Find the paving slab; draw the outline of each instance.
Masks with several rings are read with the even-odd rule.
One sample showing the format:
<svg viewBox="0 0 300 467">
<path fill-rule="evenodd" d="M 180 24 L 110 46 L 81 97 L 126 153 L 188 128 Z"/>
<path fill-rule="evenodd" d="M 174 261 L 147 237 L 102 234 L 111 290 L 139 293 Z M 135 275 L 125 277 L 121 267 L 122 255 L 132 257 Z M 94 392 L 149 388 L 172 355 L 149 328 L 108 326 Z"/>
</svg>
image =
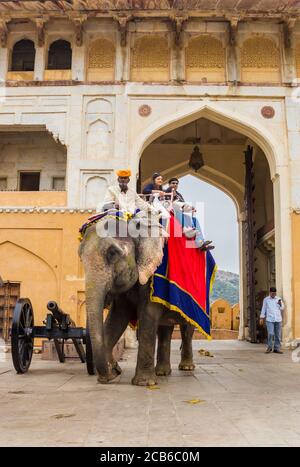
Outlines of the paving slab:
<svg viewBox="0 0 300 467">
<path fill-rule="evenodd" d="M 39 355 L 34 355 L 32 364 L 27 374 L 17 375 L 12 366 L 10 354 L 0 354 L 0 446 L 87 446 L 108 447 L 112 446 L 175 447 L 220 446 L 300 446 L 300 363 L 293 363 L 291 351 L 286 350 L 283 355 L 264 354 L 265 346 L 238 341 L 194 341 L 194 358 L 196 367 L 194 372 L 182 372 L 178 370 L 180 341 L 175 339 L 172 343 L 172 375 L 160 378 L 156 389 L 132 386 L 131 382 L 134 372 L 137 350 L 127 349 L 120 363 L 123 373 L 112 384 L 98 385 L 96 378 L 87 374 L 85 365 L 77 361 L 70 361 L 64 364 L 53 361 L 43 361 Z M 200 353 L 201 348 L 207 350 L 214 356 L 205 356 Z"/>
</svg>

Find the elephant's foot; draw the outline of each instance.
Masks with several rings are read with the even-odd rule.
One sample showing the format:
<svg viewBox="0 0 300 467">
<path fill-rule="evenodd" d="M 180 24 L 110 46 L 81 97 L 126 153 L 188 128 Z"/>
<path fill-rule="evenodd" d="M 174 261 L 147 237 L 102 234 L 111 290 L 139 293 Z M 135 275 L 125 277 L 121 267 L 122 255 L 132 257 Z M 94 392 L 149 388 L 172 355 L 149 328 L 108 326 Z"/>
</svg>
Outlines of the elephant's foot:
<svg viewBox="0 0 300 467">
<path fill-rule="evenodd" d="M 107 384 L 112 381 L 119 376 L 122 372 L 122 371 L 119 365 L 115 360 L 112 364 L 109 364 L 109 371 L 107 374 L 103 375 L 99 373 L 98 374 L 98 382 L 102 384 Z"/>
<path fill-rule="evenodd" d="M 159 376 L 167 376 L 171 374 L 171 368 L 170 364 L 163 364 L 157 363 L 155 370 L 156 375 Z"/>
<path fill-rule="evenodd" d="M 178 367 L 179 370 L 184 371 L 193 371 L 195 368 L 195 363 L 194 365 L 193 361 L 181 361 Z"/>
<path fill-rule="evenodd" d="M 157 384 L 157 379 L 155 374 L 154 373 L 148 374 L 150 373 L 137 373 L 132 380 L 132 384 L 134 385 L 141 386 L 153 386 Z"/>
</svg>

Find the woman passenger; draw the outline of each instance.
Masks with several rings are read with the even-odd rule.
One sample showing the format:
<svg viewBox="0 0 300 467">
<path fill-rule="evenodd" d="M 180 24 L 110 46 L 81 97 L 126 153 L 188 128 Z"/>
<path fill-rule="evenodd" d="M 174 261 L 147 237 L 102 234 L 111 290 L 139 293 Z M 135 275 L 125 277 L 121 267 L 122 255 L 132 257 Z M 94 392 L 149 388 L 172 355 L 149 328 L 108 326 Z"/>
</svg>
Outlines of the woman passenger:
<svg viewBox="0 0 300 467">
<path fill-rule="evenodd" d="M 142 193 L 145 195 L 149 195 L 157 193 L 160 195 L 164 195 L 164 192 L 162 186 L 163 182 L 163 178 L 161 174 L 159 173 L 154 173 L 152 177 L 152 183 L 147 184 L 143 189 Z"/>
</svg>

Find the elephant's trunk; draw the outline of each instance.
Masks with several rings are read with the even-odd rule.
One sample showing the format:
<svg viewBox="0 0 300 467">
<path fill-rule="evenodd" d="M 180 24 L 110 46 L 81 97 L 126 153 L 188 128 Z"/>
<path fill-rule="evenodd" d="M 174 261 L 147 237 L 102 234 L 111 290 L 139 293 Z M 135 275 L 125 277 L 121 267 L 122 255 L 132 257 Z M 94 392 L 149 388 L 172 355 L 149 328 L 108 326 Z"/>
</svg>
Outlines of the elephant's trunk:
<svg viewBox="0 0 300 467">
<path fill-rule="evenodd" d="M 89 285 L 86 291 L 87 323 L 90 333 L 94 364 L 98 374 L 98 380 L 101 382 L 107 382 L 109 378 L 109 372 L 104 339 L 103 322 L 103 312 L 105 297 L 105 292 L 95 285 L 93 286 Z M 86 282 L 89 284 L 89 281 Z"/>
</svg>

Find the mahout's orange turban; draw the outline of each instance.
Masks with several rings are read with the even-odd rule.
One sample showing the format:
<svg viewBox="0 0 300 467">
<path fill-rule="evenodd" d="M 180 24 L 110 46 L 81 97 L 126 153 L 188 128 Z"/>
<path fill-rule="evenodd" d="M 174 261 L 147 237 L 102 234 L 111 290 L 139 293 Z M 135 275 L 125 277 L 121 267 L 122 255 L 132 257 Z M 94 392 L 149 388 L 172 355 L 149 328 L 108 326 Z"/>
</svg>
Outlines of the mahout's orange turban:
<svg viewBox="0 0 300 467">
<path fill-rule="evenodd" d="M 127 169 L 123 170 L 117 170 L 116 173 L 118 177 L 130 177 L 131 175 L 131 171 L 130 169 Z"/>
</svg>

